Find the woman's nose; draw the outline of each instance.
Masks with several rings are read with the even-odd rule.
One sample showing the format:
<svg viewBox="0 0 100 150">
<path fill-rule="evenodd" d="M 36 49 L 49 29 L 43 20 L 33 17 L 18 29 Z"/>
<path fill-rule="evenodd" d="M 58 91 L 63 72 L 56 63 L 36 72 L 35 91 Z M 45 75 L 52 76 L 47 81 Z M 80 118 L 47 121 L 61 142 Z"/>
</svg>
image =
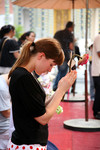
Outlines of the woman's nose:
<svg viewBox="0 0 100 150">
<path fill-rule="evenodd" d="M 48 71 L 51 72 L 51 71 L 53 67 L 50 67 Z"/>
</svg>

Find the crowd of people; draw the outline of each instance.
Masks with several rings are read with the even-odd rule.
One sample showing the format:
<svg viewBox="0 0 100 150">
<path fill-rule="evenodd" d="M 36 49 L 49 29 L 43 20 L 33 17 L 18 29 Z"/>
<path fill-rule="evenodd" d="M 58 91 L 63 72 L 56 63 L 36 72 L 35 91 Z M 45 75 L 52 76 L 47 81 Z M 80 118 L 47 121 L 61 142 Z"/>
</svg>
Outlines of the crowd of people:
<svg viewBox="0 0 100 150">
<path fill-rule="evenodd" d="M 7 148 L 11 150 L 20 149 L 40 149 L 47 150 L 48 132 L 48 123 L 55 113 L 57 108 L 66 92 L 72 87 L 72 92 L 74 91 L 76 78 L 77 78 L 77 73 L 75 64 L 70 73 L 69 70 L 68 63 L 72 53 L 80 54 L 79 48 L 76 44 L 74 48 L 74 39 L 73 30 L 74 26 L 73 22 L 69 21 L 66 25 L 65 29 L 56 32 L 53 38 L 43 38 L 39 40 L 35 41 L 36 34 L 32 31 L 28 31 L 22 34 L 18 40 L 15 40 L 14 36 L 15 34 L 15 27 L 11 25 L 7 25 L 3 26 L 0 30 L 0 150 L 6 150 Z M 92 60 L 90 60 L 90 74 L 91 79 L 90 81 L 94 89 L 90 89 L 90 97 L 94 100 L 93 109 L 95 119 L 100 119 L 100 102 L 99 100 L 100 96 L 99 92 L 100 82 L 99 84 L 100 76 L 100 48 L 99 44 L 100 38 L 100 33 L 95 39 L 93 45 L 88 49 L 92 50 Z M 46 99 L 46 94 L 41 84 L 37 78 L 45 73 L 46 74 L 52 70 L 53 66 L 58 65 L 58 73 L 55 79 L 53 87 L 54 95 L 48 99 Z M 92 72 L 91 70 L 92 66 Z"/>
</svg>

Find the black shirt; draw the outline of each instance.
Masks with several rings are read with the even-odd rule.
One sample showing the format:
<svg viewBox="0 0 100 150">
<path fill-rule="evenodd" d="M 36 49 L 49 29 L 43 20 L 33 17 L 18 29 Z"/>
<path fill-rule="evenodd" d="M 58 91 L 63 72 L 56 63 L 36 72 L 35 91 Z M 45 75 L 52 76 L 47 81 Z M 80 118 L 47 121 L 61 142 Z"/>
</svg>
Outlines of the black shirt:
<svg viewBox="0 0 100 150">
<path fill-rule="evenodd" d="M 70 57 L 70 53 L 69 44 L 71 42 L 73 42 L 73 35 L 69 30 L 65 29 L 63 30 L 57 31 L 54 36 L 54 38 L 58 40 L 59 42 L 60 43 L 65 55 L 65 60 L 69 61 Z"/>
<path fill-rule="evenodd" d="M 48 136 L 48 125 L 42 125 L 35 120 L 34 117 L 37 117 L 42 115 L 46 112 L 45 107 L 45 98 L 46 96 L 44 91 L 40 85 L 39 84 L 37 80 L 33 77 L 31 73 L 29 73 L 26 69 L 19 67 L 20 68 L 16 68 L 12 74 L 9 87 L 12 101 L 13 117 L 14 122 L 15 130 L 12 135 L 12 142 L 17 145 L 27 144 L 38 144 L 45 145 L 47 144 Z"/>
<path fill-rule="evenodd" d="M 19 47 L 17 42 L 13 39 L 7 39 L 7 40 L 4 45 L 2 49 L 2 46 L 4 41 L 7 37 L 6 38 L 4 37 L 0 42 L 0 51 L 2 51 L 1 59 L 0 60 L 0 66 L 5 67 L 13 67 L 11 66 L 15 63 L 16 59 L 13 53 L 16 51 L 19 51 Z"/>
</svg>

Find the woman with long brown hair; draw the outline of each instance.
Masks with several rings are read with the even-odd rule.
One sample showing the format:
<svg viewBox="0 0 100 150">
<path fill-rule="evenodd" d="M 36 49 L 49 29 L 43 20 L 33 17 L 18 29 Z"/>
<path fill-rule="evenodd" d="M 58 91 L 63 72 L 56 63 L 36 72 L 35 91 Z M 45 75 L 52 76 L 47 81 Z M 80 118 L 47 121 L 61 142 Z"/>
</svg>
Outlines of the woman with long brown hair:
<svg viewBox="0 0 100 150">
<path fill-rule="evenodd" d="M 77 74 L 76 71 L 72 71 L 60 80 L 58 87 L 55 93 L 48 103 L 45 101 L 46 95 L 40 83 L 39 82 L 32 73 L 34 71 L 39 75 L 50 72 L 53 66 L 56 65 L 60 65 L 63 63 L 64 59 L 64 54 L 58 41 L 54 39 L 50 38 L 44 38 L 46 39 L 41 39 L 37 41 L 34 43 L 28 42 L 24 45 L 20 55 L 19 57 L 13 66 L 9 74 L 10 82 L 9 88 L 11 96 L 12 102 L 13 117 L 15 129 L 13 133 L 12 132 L 12 137 L 8 145 L 8 149 L 12 150 L 19 149 L 23 150 L 21 149 L 47 150 L 48 132 L 48 123 L 49 121 L 55 113 L 58 106 L 62 98 L 65 93 L 71 86 L 74 82 L 76 78 Z"/>
</svg>

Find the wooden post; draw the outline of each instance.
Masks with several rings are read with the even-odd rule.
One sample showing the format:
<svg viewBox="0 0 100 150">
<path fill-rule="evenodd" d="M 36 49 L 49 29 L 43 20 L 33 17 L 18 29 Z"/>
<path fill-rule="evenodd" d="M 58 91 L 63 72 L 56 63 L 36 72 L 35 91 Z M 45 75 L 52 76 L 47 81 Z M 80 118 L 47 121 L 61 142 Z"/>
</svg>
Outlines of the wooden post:
<svg viewBox="0 0 100 150">
<path fill-rule="evenodd" d="M 85 77 L 85 120 L 88 121 L 88 96 L 87 83 L 87 65 L 86 63 Z M 85 42 L 86 54 L 87 52 L 87 44 L 88 30 L 88 4 L 89 0 L 86 0 L 86 37 Z"/>
<path fill-rule="evenodd" d="M 85 120 L 88 121 L 88 94 L 87 81 L 87 70 L 85 70 Z"/>
</svg>

